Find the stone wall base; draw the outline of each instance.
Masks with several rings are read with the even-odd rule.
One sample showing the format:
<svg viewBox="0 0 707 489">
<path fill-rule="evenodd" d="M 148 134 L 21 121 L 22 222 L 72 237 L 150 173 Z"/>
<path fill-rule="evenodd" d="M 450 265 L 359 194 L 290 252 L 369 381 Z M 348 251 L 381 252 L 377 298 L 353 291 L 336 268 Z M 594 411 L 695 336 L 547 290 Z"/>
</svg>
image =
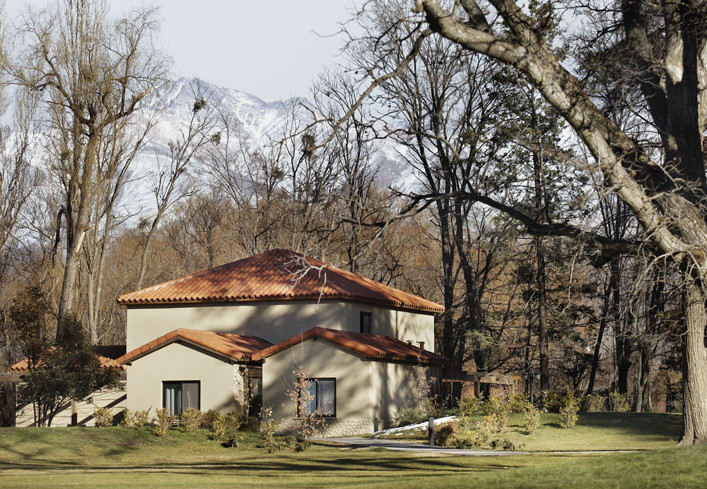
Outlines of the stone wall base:
<svg viewBox="0 0 707 489">
<path fill-rule="evenodd" d="M 317 436 L 324 437 L 334 437 L 358 435 L 365 434 L 369 434 L 374 432 L 374 425 L 373 420 L 362 418 L 346 418 L 338 419 L 329 419 L 325 420 L 325 427 L 322 433 Z M 292 419 L 290 420 L 282 420 L 278 422 L 278 426 L 277 433 L 283 435 L 294 435 L 296 432 L 297 420 Z"/>
</svg>

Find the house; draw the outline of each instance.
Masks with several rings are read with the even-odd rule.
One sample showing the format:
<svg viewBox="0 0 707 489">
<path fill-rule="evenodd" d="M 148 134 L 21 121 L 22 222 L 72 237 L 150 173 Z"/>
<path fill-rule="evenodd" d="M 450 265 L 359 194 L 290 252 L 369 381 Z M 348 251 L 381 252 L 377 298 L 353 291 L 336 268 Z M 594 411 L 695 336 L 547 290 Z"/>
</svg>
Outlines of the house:
<svg viewBox="0 0 707 489">
<path fill-rule="evenodd" d="M 134 410 L 165 407 L 177 414 L 188 407 L 225 412 L 237 410 L 257 413 L 261 406 L 270 408 L 281 429 L 286 431 L 295 422 L 296 410 L 286 393 L 293 388 L 294 370 L 303 367 L 311 380 L 310 391 L 313 397 L 306 409 L 321 411 L 327 419 L 327 434 L 362 433 L 389 426 L 397 413 L 412 402 L 420 382 L 435 383 L 448 359 L 434 353 L 434 315 L 444 310 L 436 303 L 287 250 L 277 249 L 119 296 L 118 302 L 127 306 L 127 353 L 117 360 L 127 369 L 127 407 Z"/>
<path fill-rule="evenodd" d="M 78 402 L 69 402 L 57 413 L 52 422 L 52 426 L 69 426 L 73 425 L 86 426 L 93 426 L 95 422 L 93 416 L 94 411 L 104 407 L 110 409 L 114 412 L 120 412 L 126 407 L 125 374 L 121 372 L 118 385 L 114 387 L 101 389 L 95 392 L 90 396 Z M 125 345 L 106 345 L 93 347 L 101 368 L 122 368 L 116 360 L 126 353 Z M 22 427 L 35 425 L 35 412 L 31 402 L 22 401 L 17 407 L 15 415 L 15 426 Z M 7 373 L 0 375 L 3 381 L 13 382 L 16 386 L 22 383 L 22 376 L 27 373 L 29 366 L 26 358 L 10 366 Z"/>
</svg>

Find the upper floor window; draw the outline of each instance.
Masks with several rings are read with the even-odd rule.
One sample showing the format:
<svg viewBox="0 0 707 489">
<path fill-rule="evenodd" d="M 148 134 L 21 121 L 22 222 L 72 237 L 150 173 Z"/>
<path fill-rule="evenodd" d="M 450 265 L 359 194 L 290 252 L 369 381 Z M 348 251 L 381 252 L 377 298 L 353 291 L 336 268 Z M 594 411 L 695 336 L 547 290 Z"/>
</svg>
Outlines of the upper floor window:
<svg viewBox="0 0 707 489">
<path fill-rule="evenodd" d="M 360 333 L 371 334 L 371 330 L 372 316 L 370 312 L 360 312 Z"/>
</svg>

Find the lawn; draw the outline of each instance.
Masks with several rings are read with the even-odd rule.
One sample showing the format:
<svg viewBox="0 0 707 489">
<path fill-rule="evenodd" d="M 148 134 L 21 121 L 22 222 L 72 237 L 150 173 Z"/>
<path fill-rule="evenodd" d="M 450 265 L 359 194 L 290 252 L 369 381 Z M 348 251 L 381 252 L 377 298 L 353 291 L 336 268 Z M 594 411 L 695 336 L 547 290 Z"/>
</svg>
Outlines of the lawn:
<svg viewBox="0 0 707 489">
<path fill-rule="evenodd" d="M 149 433 L 115 428 L 0 429 L 0 488 L 140 487 L 190 488 L 195 487 L 351 487 L 422 488 L 486 487 L 503 488 L 584 488 L 703 487 L 707 471 L 707 447 L 677 448 L 666 439 L 675 432 L 670 422 L 680 417 L 626 414 L 606 417 L 590 415 L 577 428 L 556 433 L 558 444 L 562 437 L 577 438 L 590 450 L 607 449 L 596 444 L 616 437 L 624 438 L 624 442 L 612 441 L 610 446 L 639 449 L 667 446 L 673 447 L 634 453 L 582 456 L 551 453 L 538 453 L 505 457 L 478 457 L 432 456 L 375 449 L 357 449 L 316 446 L 305 452 L 296 453 L 290 449 L 270 454 L 255 447 L 256 434 L 246 434 L 240 448 L 225 448 L 207 438 L 204 431 L 189 434 L 174 430 L 162 439 Z M 549 436 L 534 435 L 549 441 L 552 426 L 545 426 Z M 602 429 L 613 434 L 600 437 Z"/>
<path fill-rule="evenodd" d="M 500 437 L 513 441 L 520 450 L 538 452 L 628 450 L 641 450 L 667 448 L 674 446 L 682 431 L 682 415 L 675 414 L 602 413 L 581 413 L 577 425 L 569 431 L 561 427 L 559 414 L 551 413 L 542 413 L 541 424 L 536 433 L 532 435 L 525 434 L 523 426 L 523 414 L 510 414 L 507 430 Z M 427 430 L 423 432 L 414 432 L 407 435 L 388 437 L 392 439 L 410 439 L 427 440 Z"/>
</svg>

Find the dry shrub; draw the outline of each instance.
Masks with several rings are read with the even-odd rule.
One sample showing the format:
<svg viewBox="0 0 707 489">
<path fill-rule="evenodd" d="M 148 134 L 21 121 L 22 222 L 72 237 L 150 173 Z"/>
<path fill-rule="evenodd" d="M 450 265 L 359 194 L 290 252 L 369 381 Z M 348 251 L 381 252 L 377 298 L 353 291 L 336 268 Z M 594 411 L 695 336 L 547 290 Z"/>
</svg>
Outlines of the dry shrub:
<svg viewBox="0 0 707 489">
<path fill-rule="evenodd" d="M 531 405 L 524 411 L 524 428 L 526 434 L 531 435 L 536 432 L 540 425 L 540 418 L 541 414 L 540 410 Z"/>
<path fill-rule="evenodd" d="M 113 422 L 113 416 L 109 408 L 103 407 L 95 410 L 93 415 L 95 422 L 95 426 L 100 428 L 112 426 Z"/>
<path fill-rule="evenodd" d="M 563 405 L 560 409 L 560 421 L 562 428 L 569 429 L 575 426 L 578 420 L 579 404 L 579 399 L 569 392 L 564 399 Z"/>
<path fill-rule="evenodd" d="M 162 408 L 156 411 L 155 426 L 152 432 L 157 436 L 161 437 L 166 435 L 171 425 L 177 421 L 178 417 L 174 415 L 170 415 L 167 408 Z"/>
</svg>

